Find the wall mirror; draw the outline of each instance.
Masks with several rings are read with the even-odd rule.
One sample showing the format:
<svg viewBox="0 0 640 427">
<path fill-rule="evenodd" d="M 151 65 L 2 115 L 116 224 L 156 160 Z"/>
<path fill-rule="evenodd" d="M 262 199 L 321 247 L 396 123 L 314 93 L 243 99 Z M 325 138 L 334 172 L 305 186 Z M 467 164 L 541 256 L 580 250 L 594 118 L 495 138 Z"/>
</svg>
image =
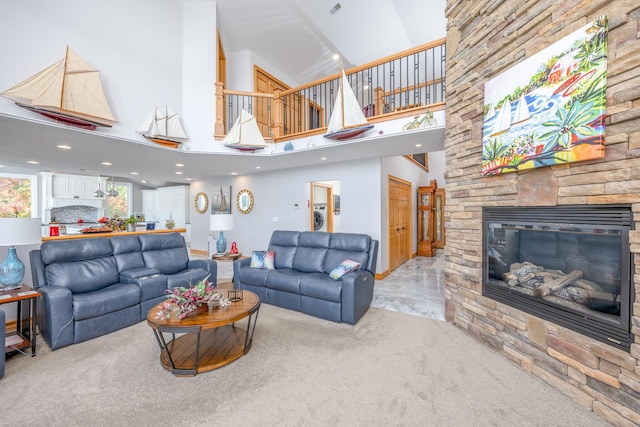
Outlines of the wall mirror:
<svg viewBox="0 0 640 427">
<path fill-rule="evenodd" d="M 243 214 L 247 214 L 252 210 L 254 202 L 253 194 L 248 190 L 244 189 L 239 191 L 237 195 L 236 202 L 236 206 L 238 211 Z"/>
<path fill-rule="evenodd" d="M 206 213 L 208 208 L 208 198 L 206 194 L 202 192 L 198 192 L 200 193 L 197 193 L 194 199 L 194 206 L 196 211 L 201 214 Z"/>
</svg>

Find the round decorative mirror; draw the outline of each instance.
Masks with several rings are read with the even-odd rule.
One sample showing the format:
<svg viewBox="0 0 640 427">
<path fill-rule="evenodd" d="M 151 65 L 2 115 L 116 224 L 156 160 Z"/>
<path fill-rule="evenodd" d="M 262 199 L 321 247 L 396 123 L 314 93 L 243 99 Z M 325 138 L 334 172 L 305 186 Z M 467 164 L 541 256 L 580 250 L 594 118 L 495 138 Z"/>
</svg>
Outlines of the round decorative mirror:
<svg viewBox="0 0 640 427">
<path fill-rule="evenodd" d="M 202 214 L 206 213 L 208 208 L 208 198 L 206 194 L 202 192 L 200 192 L 196 194 L 194 201 L 195 210 L 199 213 Z"/>
<path fill-rule="evenodd" d="M 252 210 L 254 202 L 253 194 L 248 190 L 244 189 L 238 192 L 236 200 L 236 206 L 239 212 L 243 214 L 247 214 Z"/>
</svg>

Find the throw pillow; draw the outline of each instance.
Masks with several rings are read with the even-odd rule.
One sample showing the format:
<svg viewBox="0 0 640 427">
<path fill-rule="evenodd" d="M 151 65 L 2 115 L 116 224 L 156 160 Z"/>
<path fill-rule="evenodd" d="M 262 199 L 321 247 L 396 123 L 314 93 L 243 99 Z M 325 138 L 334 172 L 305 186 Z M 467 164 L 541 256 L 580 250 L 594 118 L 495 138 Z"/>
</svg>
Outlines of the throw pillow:
<svg viewBox="0 0 640 427">
<path fill-rule="evenodd" d="M 271 250 L 265 251 L 253 251 L 251 260 L 250 264 L 250 268 L 262 269 L 266 269 L 270 270 L 275 268 L 274 267 L 275 251 Z"/>
<path fill-rule="evenodd" d="M 335 280 L 339 280 L 346 274 L 355 271 L 360 267 L 360 263 L 350 259 L 347 259 L 342 262 L 335 268 L 331 271 L 329 275 L 331 279 Z"/>
</svg>

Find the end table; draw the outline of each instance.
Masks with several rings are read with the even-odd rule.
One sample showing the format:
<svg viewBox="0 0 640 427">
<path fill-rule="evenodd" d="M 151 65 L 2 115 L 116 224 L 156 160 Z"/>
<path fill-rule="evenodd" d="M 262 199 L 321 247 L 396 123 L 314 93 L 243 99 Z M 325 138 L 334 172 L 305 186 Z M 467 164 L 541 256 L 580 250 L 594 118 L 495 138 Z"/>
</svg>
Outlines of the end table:
<svg viewBox="0 0 640 427">
<path fill-rule="evenodd" d="M 9 353 L 24 348 L 29 348 L 32 357 L 36 355 L 36 335 L 37 297 L 42 296 L 39 292 L 24 284 L 21 287 L 9 290 L 0 290 L 0 305 L 8 303 L 17 302 L 17 309 L 16 330 L 12 332 L 7 332 L 5 342 L 5 353 Z M 7 327 L 3 324 L 2 327 Z"/>
</svg>

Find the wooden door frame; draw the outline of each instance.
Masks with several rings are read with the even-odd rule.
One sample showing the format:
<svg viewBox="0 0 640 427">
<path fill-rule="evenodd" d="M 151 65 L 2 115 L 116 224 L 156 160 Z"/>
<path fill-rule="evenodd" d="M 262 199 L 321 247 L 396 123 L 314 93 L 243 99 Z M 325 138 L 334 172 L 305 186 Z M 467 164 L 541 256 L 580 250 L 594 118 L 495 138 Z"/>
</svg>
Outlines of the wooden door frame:
<svg viewBox="0 0 640 427">
<path fill-rule="evenodd" d="M 391 181 L 394 181 L 408 187 L 410 196 L 412 194 L 413 186 L 411 182 L 392 175 L 388 174 L 387 189 L 387 221 L 386 225 L 387 233 L 387 264 L 389 272 L 391 271 L 391 252 L 390 248 L 391 236 L 389 232 L 390 224 L 390 213 L 391 209 L 390 202 L 390 195 Z M 411 202 L 408 208 L 408 215 L 409 221 L 408 228 L 410 239 L 408 239 L 408 249 L 409 257 L 412 258 L 413 256 L 412 246 L 413 242 L 413 202 L 411 196 L 410 198 Z"/>
<path fill-rule="evenodd" d="M 327 206 L 325 218 L 327 227 L 327 232 L 333 232 L 333 211 L 334 207 L 333 196 L 333 187 L 332 185 L 314 181 L 310 181 L 310 231 L 315 231 L 313 226 L 314 222 L 314 193 L 315 195 L 314 187 L 323 187 L 327 189 Z"/>
</svg>

